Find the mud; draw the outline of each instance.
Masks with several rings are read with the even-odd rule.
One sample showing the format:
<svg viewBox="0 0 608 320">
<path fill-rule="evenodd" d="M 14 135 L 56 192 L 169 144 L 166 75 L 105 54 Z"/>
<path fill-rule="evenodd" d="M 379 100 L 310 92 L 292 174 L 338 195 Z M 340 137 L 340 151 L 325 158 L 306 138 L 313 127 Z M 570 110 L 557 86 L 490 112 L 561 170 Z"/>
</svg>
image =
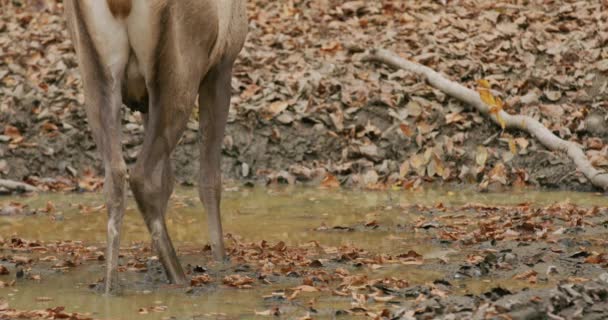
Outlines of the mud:
<svg viewBox="0 0 608 320">
<path fill-rule="evenodd" d="M 306 183 L 319 183 L 328 169 L 307 169 L 322 163 L 340 163 L 346 160 L 355 163 L 344 170 L 337 168 L 333 171 L 346 186 L 359 186 L 350 177 L 354 174 L 362 174 L 371 168 L 386 177 L 399 168 L 399 164 L 416 154 L 417 148 L 397 134 L 388 135 L 378 144 L 379 154 L 369 157 L 351 152 L 344 160 L 344 150 L 348 150 L 348 142 L 330 134 L 326 127 L 314 125 L 318 118 L 311 117 L 313 121 L 274 126 L 252 115 L 246 118 L 228 124 L 226 142 L 224 146 L 222 170 L 226 179 L 265 184 L 270 182 L 289 183 L 289 179 L 276 179 L 284 172 L 294 176 L 291 182 Z M 79 107 L 72 107 L 68 121 L 73 128 L 51 139 L 42 135 L 33 135 L 27 140 L 37 146 L 8 150 L 6 145 L 0 145 L 0 156 L 9 165 L 2 176 L 9 179 L 22 180 L 34 177 L 47 178 L 66 177 L 76 177 L 89 167 L 99 174 L 103 173 L 101 160 L 90 134 L 83 110 Z M 576 168 L 567 157 L 550 153 L 540 148 L 532 148 L 528 154 L 517 156 L 512 163 L 513 168 L 524 168 L 529 175 L 529 184 L 555 189 L 585 191 L 594 190 L 583 177 L 576 174 Z M 197 184 L 199 151 L 196 130 L 188 130 L 173 155 L 175 172 L 178 182 L 187 185 Z M 471 138 L 464 147 L 468 154 L 474 154 L 476 147 L 497 132 L 491 124 L 481 124 L 472 128 L 468 133 Z M 125 158 L 129 166 L 135 162 L 138 148 L 143 140 L 143 132 L 130 132 L 125 134 L 124 141 Z M 363 123 L 370 121 L 377 125 L 383 122 L 389 123 L 392 119 L 387 107 L 372 107 L 373 112 L 361 111 L 356 118 L 356 122 Z M 10 123 L 34 133 L 41 124 L 24 112 L 11 115 L 2 115 L 1 122 Z M 475 159 L 465 157 L 453 159 L 457 167 L 469 164 Z M 280 141 L 273 138 L 272 130 L 279 130 L 281 137 Z M 499 147 L 500 143 L 493 141 L 488 147 Z"/>
<path fill-rule="evenodd" d="M 104 297 L 99 294 L 104 267 L 105 215 L 100 194 L 45 194 L 34 197 L 14 197 L 2 204 L 4 214 L 0 219 L 0 266 L 0 305 L 13 311 L 0 311 L 1 316 L 40 309 L 65 307 L 64 313 L 78 312 L 85 319 L 121 319 L 141 316 L 147 319 L 230 319 L 270 317 L 328 319 L 476 319 L 480 318 L 547 319 L 549 313 L 569 319 L 579 314 L 584 319 L 600 319 L 606 315 L 608 253 L 606 249 L 607 203 L 605 197 L 588 193 L 521 191 L 477 193 L 474 188 L 457 192 L 440 189 L 404 192 L 361 192 L 312 188 L 246 188 L 230 187 L 225 191 L 224 216 L 229 264 L 213 263 L 206 241 L 203 210 L 192 188 L 179 189 L 169 205 L 168 225 L 191 283 L 183 288 L 168 284 L 161 266 L 150 250 L 145 226 L 129 201 L 119 271 L 122 288 L 120 296 Z"/>
</svg>

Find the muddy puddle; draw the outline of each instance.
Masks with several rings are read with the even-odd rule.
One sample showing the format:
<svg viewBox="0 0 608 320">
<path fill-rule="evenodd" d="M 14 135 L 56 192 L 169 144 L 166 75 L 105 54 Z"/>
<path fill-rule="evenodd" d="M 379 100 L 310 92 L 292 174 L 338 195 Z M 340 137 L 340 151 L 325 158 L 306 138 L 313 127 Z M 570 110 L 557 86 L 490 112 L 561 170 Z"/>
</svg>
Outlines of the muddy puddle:
<svg viewBox="0 0 608 320">
<path fill-rule="evenodd" d="M 149 236 L 131 198 L 124 225 L 123 247 L 127 253 L 120 262 L 126 268 L 120 274 L 125 287 L 123 295 L 105 298 L 90 288 L 103 274 L 103 262 L 75 257 L 104 252 L 106 214 L 100 194 L 43 194 L 30 197 L 0 198 L 0 205 L 5 215 L 0 217 L 0 236 L 6 244 L 0 253 L 0 263 L 7 267 L 9 274 L 1 276 L 0 299 L 16 310 L 34 310 L 62 306 L 71 312 L 86 314 L 95 319 L 213 319 L 266 318 L 278 313 L 286 318 L 322 319 L 365 317 L 405 306 L 402 301 L 420 299 L 426 289 L 461 295 L 483 294 L 499 287 L 513 292 L 551 286 L 566 278 L 595 276 L 605 270 L 605 265 L 592 263 L 581 267 L 569 259 L 584 250 L 584 258 L 604 255 L 607 230 L 601 223 L 607 218 L 608 198 L 600 194 L 526 190 L 497 193 L 478 193 L 474 189 L 371 192 L 294 187 L 275 189 L 234 187 L 224 191 L 223 219 L 232 259 L 231 265 L 217 265 L 209 262 L 205 213 L 194 189 L 179 189 L 173 197 L 167 217 L 170 233 L 191 276 L 200 272 L 211 275 L 211 283 L 195 288 L 174 288 L 159 280 L 150 280 Z M 549 213 L 570 210 L 569 215 L 589 216 L 585 231 L 577 233 L 575 240 L 568 238 L 570 227 L 578 227 L 560 216 L 551 228 L 544 219 L 533 220 L 538 210 Z M 497 229 L 480 233 L 476 229 L 490 228 L 479 220 L 493 220 L 500 230 L 501 211 L 514 223 L 502 226 L 515 231 L 498 235 Z M 248 284 L 240 287 L 222 279 L 233 274 L 251 278 Z M 67 240 L 79 248 L 63 257 L 60 250 Z M 364 307 L 356 292 L 372 290 L 364 299 L 376 304 Z M 8 286 L 20 271 L 39 277 L 25 277 Z M 35 262 L 18 263 L 14 255 L 25 255 Z M 56 261 L 79 260 L 68 267 L 57 267 Z M 29 246 L 15 245 L 16 238 L 35 242 Z M 545 270 L 559 269 L 558 276 L 545 276 Z M 539 252 L 545 254 L 539 261 L 533 261 Z M 522 215 L 529 218 L 518 227 Z M 525 276 L 530 269 L 537 274 Z"/>
</svg>

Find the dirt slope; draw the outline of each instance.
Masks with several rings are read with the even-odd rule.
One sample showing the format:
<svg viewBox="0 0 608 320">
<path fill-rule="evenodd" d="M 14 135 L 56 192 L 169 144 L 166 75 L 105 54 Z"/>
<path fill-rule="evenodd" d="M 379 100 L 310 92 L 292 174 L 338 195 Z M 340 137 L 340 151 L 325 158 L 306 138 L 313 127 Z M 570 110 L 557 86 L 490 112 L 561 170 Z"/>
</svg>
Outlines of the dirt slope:
<svg viewBox="0 0 608 320">
<path fill-rule="evenodd" d="M 478 183 L 483 188 L 495 188 L 504 185 L 537 185 L 555 188 L 592 189 L 564 155 L 547 152 L 530 137 L 520 132 L 502 132 L 486 120 L 404 72 L 360 62 L 361 52 L 370 47 L 385 47 L 436 69 L 474 89 L 476 79 L 488 79 L 508 103 L 507 111 L 535 116 L 563 138 L 582 143 L 597 167 L 608 167 L 608 131 L 606 127 L 608 52 L 608 12 L 601 1 L 530 1 L 526 2 L 462 1 L 444 6 L 437 1 L 345 1 L 315 0 L 273 1 L 249 1 L 250 27 L 249 39 L 235 69 L 233 103 L 224 148 L 224 173 L 228 178 L 270 182 L 338 181 L 342 184 L 378 188 L 394 185 L 410 187 L 429 181 Z M 40 184 L 68 186 L 81 178 L 87 167 L 100 176 L 102 167 L 85 120 L 81 84 L 72 47 L 63 24 L 61 0 L 1 0 L 0 31 L 0 177 Z M 179 181 L 194 184 L 198 165 L 197 122 L 195 114 L 174 158 Z M 125 110 L 123 147 L 128 164 L 134 162 L 144 134 L 140 116 Z"/>
</svg>

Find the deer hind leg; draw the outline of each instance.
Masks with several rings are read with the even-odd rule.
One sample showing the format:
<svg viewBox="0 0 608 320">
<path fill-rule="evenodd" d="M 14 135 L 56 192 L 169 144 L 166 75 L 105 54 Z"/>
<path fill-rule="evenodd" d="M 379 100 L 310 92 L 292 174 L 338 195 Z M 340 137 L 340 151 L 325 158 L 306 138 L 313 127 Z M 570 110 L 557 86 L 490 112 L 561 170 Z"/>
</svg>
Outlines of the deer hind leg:
<svg viewBox="0 0 608 320">
<path fill-rule="evenodd" d="M 96 0 L 92 1 L 78 1 L 66 2 L 71 34 L 76 45 L 84 86 L 86 111 L 93 137 L 103 160 L 105 171 L 104 193 L 108 211 L 105 293 L 118 290 L 117 270 L 120 242 L 120 233 L 125 207 L 125 195 L 127 171 L 121 148 L 121 109 L 122 104 L 121 89 L 125 67 L 128 57 L 129 45 L 125 25 L 113 17 L 104 2 Z"/>
<path fill-rule="evenodd" d="M 200 165 L 199 188 L 199 196 L 204 206 L 208 216 L 208 227 L 211 246 L 214 259 L 218 261 L 223 261 L 225 257 L 220 209 L 221 191 L 221 151 L 229 108 L 231 93 L 231 87 L 232 61 L 227 61 L 219 64 L 210 70 L 203 81 L 199 89 Z"/>
<path fill-rule="evenodd" d="M 177 96 L 178 91 L 178 84 L 182 81 L 162 81 L 158 80 L 157 83 L 162 83 L 162 86 L 149 91 L 150 102 L 143 145 L 130 177 L 130 183 L 136 202 L 151 235 L 154 249 L 158 255 L 170 281 L 175 284 L 182 284 L 186 283 L 186 278 L 167 230 L 164 216 L 167 209 L 168 201 L 173 191 L 174 179 L 170 156 L 178 142 L 186 126 L 194 100 Z"/>
</svg>

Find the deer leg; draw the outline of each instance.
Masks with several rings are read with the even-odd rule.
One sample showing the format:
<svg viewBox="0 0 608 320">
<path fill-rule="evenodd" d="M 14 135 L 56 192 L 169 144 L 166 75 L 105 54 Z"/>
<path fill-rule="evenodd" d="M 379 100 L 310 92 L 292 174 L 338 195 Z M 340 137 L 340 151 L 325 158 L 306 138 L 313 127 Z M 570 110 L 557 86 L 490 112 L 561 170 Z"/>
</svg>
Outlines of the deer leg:
<svg viewBox="0 0 608 320">
<path fill-rule="evenodd" d="M 200 163 L 199 190 L 199 196 L 204 206 L 208 216 L 208 228 L 213 257 L 217 261 L 222 261 L 226 258 L 225 253 L 220 212 L 221 188 L 221 151 L 229 108 L 231 92 L 232 61 L 221 63 L 210 70 L 203 81 L 199 90 Z"/>
<path fill-rule="evenodd" d="M 112 92 L 108 97 L 110 103 L 106 107 L 110 111 L 103 111 L 91 104 L 87 105 L 87 112 L 90 125 L 98 148 L 101 152 L 105 170 L 104 193 L 108 212 L 107 235 L 106 265 L 105 286 L 104 292 L 107 294 L 118 291 L 118 280 L 116 270 L 118 265 L 120 242 L 121 228 L 125 210 L 125 203 L 127 168 L 122 156 L 120 133 L 120 100 L 115 100 L 116 94 Z"/>
<path fill-rule="evenodd" d="M 168 172 L 173 173 L 172 162 L 170 158 L 169 158 L 164 161 L 164 165 L 163 172 Z M 159 252 L 156 245 L 154 240 L 151 240 L 150 246 L 150 250 L 153 256 L 154 255 L 159 256 Z M 173 187 L 174 183 L 174 179 L 172 174 L 172 176 L 168 178 L 172 181 L 170 182 L 169 182 Z M 164 212 L 163 210 L 163 220 L 166 213 L 166 208 Z M 172 192 L 173 188 L 169 193 L 169 199 Z"/>
<path fill-rule="evenodd" d="M 170 281 L 175 284 L 184 284 L 186 279 L 183 269 L 179 262 L 177 255 L 168 233 L 164 217 L 169 199 L 173 191 L 174 181 L 173 171 L 171 167 L 170 156 L 185 128 L 189 115 L 188 108 L 178 107 L 172 97 L 164 93 L 158 93 L 158 105 L 151 100 L 142 150 L 135 165 L 130 178 L 130 184 L 137 204 L 152 238 L 153 247 L 158 255 Z M 166 92 L 176 92 L 171 89 Z"/>
<path fill-rule="evenodd" d="M 118 130 L 110 133 L 104 133 L 108 143 L 104 151 L 104 158 L 105 174 L 104 189 L 109 219 L 107 226 L 107 242 L 105 292 L 107 294 L 118 288 L 118 280 L 116 272 L 118 264 L 121 230 L 125 209 L 125 195 L 127 175 L 127 169 L 122 154 L 119 129 L 120 121 L 120 113 L 118 108 L 111 118 L 115 118 L 106 122 L 106 128 L 116 128 Z"/>
<path fill-rule="evenodd" d="M 88 86 L 85 79 L 86 110 L 87 116 L 94 140 L 103 160 L 105 174 L 104 183 L 104 195 L 108 212 L 107 235 L 106 265 L 105 286 L 104 292 L 108 294 L 118 290 L 118 280 L 116 272 L 119 255 L 121 228 L 125 210 L 125 202 L 127 171 L 121 148 L 121 100 L 120 89 L 114 85 L 97 84 L 98 86 Z"/>
<path fill-rule="evenodd" d="M 77 53 L 83 81 L 87 116 L 94 140 L 103 160 L 105 171 L 104 191 L 108 214 L 105 290 L 106 295 L 118 288 L 117 270 L 120 242 L 120 234 L 125 208 L 125 195 L 127 171 L 121 148 L 121 114 L 122 98 L 121 89 L 129 51 L 129 47 L 126 28 L 122 22 L 113 18 L 109 10 L 100 2 L 68 1 L 66 5 L 67 20 L 72 40 L 76 43 Z M 108 32 L 90 32 L 103 29 Z"/>
<path fill-rule="evenodd" d="M 146 132 L 149 126 L 148 125 L 148 120 L 149 118 L 148 113 L 142 113 L 141 115 L 144 128 L 144 132 Z M 156 250 L 155 242 L 152 240 L 150 244 L 150 249 L 153 255 L 159 255 L 159 253 L 157 249 Z M 172 166 L 170 158 L 165 162 L 164 169 L 162 170 L 172 170 Z M 171 192 L 168 196 L 170 197 Z"/>
<path fill-rule="evenodd" d="M 147 112 L 145 113 L 141 113 L 142 120 L 144 129 L 144 133 L 148 131 L 149 124 L 148 126 L 149 120 L 149 113 Z M 150 250 L 152 255 L 158 256 L 159 254 L 157 250 L 156 251 L 155 243 L 152 239 L 150 242 Z"/>
</svg>

